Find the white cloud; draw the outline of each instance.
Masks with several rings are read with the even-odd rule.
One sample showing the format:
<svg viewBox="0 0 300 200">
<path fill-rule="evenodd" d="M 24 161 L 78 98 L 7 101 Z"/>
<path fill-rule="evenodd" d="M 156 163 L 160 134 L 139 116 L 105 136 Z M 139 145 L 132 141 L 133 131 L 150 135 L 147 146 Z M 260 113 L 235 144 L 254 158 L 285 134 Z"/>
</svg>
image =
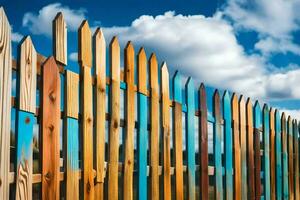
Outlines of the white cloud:
<svg viewBox="0 0 300 200">
<path fill-rule="evenodd" d="M 26 13 L 25 14 L 23 18 L 23 23 L 22 21 L 23 26 L 28 28 L 33 34 L 44 34 L 48 36 L 51 36 L 52 32 L 52 21 L 58 12 L 62 12 L 67 25 L 69 31 L 77 31 L 78 28 L 81 22 L 85 19 L 85 15 L 86 11 L 85 9 L 81 8 L 77 10 L 72 9 L 67 6 L 64 6 L 60 3 L 53 3 L 41 8 L 38 13 L 34 13 L 30 12 Z"/>
<path fill-rule="evenodd" d="M 69 54 L 69 59 L 72 61 L 77 62 L 78 60 L 78 53 L 77 52 L 73 52 Z"/>
<path fill-rule="evenodd" d="M 12 32 L 11 36 L 11 40 L 14 42 L 20 42 L 21 41 L 23 37 L 20 33 L 16 32 Z"/>
</svg>

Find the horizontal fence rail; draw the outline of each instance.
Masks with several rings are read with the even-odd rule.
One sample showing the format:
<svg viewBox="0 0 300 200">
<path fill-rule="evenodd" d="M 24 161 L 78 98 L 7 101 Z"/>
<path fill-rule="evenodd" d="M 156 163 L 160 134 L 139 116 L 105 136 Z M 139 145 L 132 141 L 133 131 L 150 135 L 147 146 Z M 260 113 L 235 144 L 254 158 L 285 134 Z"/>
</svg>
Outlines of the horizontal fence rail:
<svg viewBox="0 0 300 200">
<path fill-rule="evenodd" d="M 0 199 L 113 199 L 191 199 L 299 199 L 299 124 L 296 120 L 265 104 L 261 108 L 258 101 L 253 105 L 251 100 L 235 93 L 215 91 L 211 96 L 203 84 L 197 86 L 195 81 L 190 77 L 183 83 L 184 77 L 177 71 L 171 78 L 166 61 L 159 65 L 154 52 L 148 58 L 143 47 L 137 53 L 132 42 L 128 42 L 124 50 L 124 71 L 121 67 L 121 55 L 119 41 L 115 36 L 108 45 L 100 28 L 92 33 L 87 20 L 83 21 L 78 30 L 78 60 L 80 74 L 68 70 L 67 49 L 67 26 L 62 13 L 58 13 L 53 21 L 53 55 L 47 58 L 36 51 L 30 36 L 26 36 L 20 43 L 16 60 L 12 59 L 11 28 L 3 8 L 0 8 L 0 159 Z M 16 88 L 12 87 L 15 80 Z"/>
</svg>

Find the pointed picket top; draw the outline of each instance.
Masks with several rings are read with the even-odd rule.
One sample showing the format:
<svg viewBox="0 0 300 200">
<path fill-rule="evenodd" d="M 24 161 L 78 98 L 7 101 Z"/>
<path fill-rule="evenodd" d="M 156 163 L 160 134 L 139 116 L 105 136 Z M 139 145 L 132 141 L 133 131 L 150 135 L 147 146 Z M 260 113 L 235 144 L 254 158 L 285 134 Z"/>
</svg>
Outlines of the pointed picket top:
<svg viewBox="0 0 300 200">
<path fill-rule="evenodd" d="M 58 12 L 53 21 L 53 45 L 54 43 L 53 49 L 53 53 L 56 60 L 63 65 L 67 65 L 67 26 L 62 13 L 60 12 Z"/>
<path fill-rule="evenodd" d="M 246 115 L 245 117 L 246 112 L 245 101 L 243 95 L 241 95 L 239 99 L 239 106 L 240 124 L 244 126 L 246 121 Z"/>
<path fill-rule="evenodd" d="M 264 114 L 267 115 L 269 111 L 268 105 L 266 104 L 264 104 L 263 109 Z"/>
<path fill-rule="evenodd" d="M 284 111 L 281 115 L 281 116 L 282 125 L 286 125 L 284 124 L 286 121 L 286 116 Z M 284 122 L 284 123 L 283 124 L 283 122 Z"/>
<path fill-rule="evenodd" d="M 174 101 L 180 103 L 181 105 L 182 101 L 182 89 L 181 76 L 179 72 L 177 71 L 176 71 L 173 77 L 173 89 Z"/>
<path fill-rule="evenodd" d="M 138 69 L 137 68 L 138 74 L 138 91 L 143 94 L 146 95 L 147 95 L 147 60 L 145 51 L 143 47 L 141 47 L 138 53 L 137 59 L 137 63 Z"/>
<path fill-rule="evenodd" d="M 162 86 L 162 92 L 170 91 L 169 90 L 169 74 L 166 62 L 163 62 L 161 68 L 161 76 L 162 84 L 161 82 Z M 169 96 L 168 97 L 169 99 Z"/>
<path fill-rule="evenodd" d="M 20 110 L 26 111 L 31 113 L 35 113 L 36 107 L 36 86 L 37 82 L 36 78 L 37 68 L 37 54 L 32 42 L 30 36 L 27 36 L 22 42 L 20 48 L 20 58 L 19 62 L 20 64 L 19 68 L 20 70 L 20 78 L 19 95 L 20 93 L 19 100 L 20 101 L 19 106 Z"/>
<path fill-rule="evenodd" d="M 98 27 L 95 32 L 93 36 L 94 47 L 94 51 L 95 69 L 95 74 L 98 75 L 105 76 L 106 72 L 105 65 L 106 67 L 106 44 L 104 36 L 102 31 L 103 30 Z"/>
<path fill-rule="evenodd" d="M 288 120 L 288 131 L 289 135 L 292 135 L 293 134 L 291 129 L 292 123 L 292 118 L 289 114 L 288 118 L 287 122 Z"/>
<path fill-rule="evenodd" d="M 1 5 L 0 10 L 0 21 L 3 25 L 4 23 L 6 27 L 7 25 L 10 29 L 10 25 L 6 14 L 3 7 Z"/>
<path fill-rule="evenodd" d="M 226 90 L 223 95 L 223 101 L 224 113 L 225 117 L 228 112 L 229 114 L 231 110 L 226 108 L 230 108 L 230 95 L 228 91 L 229 90 Z"/>
<path fill-rule="evenodd" d="M 111 76 L 112 80 L 116 80 L 119 81 L 120 77 L 120 48 L 118 40 L 116 36 L 115 35 L 111 41 L 110 46 L 110 59 L 111 69 L 110 67 L 111 72 Z"/>
<path fill-rule="evenodd" d="M 250 98 L 247 98 L 246 105 L 247 110 L 250 110 L 248 111 L 252 110 L 252 102 Z"/>
<path fill-rule="evenodd" d="M 131 41 L 129 41 L 126 46 L 124 51 L 125 65 L 125 80 L 127 84 L 127 86 L 129 85 L 134 86 L 134 68 L 135 56 L 134 49 L 133 45 Z"/>
<path fill-rule="evenodd" d="M 238 97 L 236 93 L 233 93 L 232 100 L 231 98 L 232 106 L 232 120 L 237 122 L 239 117 L 238 114 L 239 113 L 238 110 Z"/>
<path fill-rule="evenodd" d="M 256 101 L 254 107 L 254 127 L 256 128 L 260 128 L 261 120 L 261 109 L 258 101 Z"/>
<path fill-rule="evenodd" d="M 214 109 L 213 107 L 214 115 L 216 117 L 220 117 L 220 108 L 219 110 L 220 106 L 220 97 L 218 89 L 217 88 L 214 92 L 213 99 L 213 103 L 214 107 L 213 105 Z M 219 109 L 216 109 L 217 108 Z"/>
<path fill-rule="evenodd" d="M 195 89 L 194 82 L 194 81 L 192 77 L 189 77 L 186 82 L 185 86 L 187 91 L 195 92 L 194 91 L 194 87 Z"/>
<path fill-rule="evenodd" d="M 78 44 L 79 49 L 78 60 L 81 66 L 84 67 L 92 67 L 92 52 L 91 35 L 91 31 L 87 20 L 84 20 L 81 24 L 78 31 L 78 35 L 79 45 Z"/>
</svg>

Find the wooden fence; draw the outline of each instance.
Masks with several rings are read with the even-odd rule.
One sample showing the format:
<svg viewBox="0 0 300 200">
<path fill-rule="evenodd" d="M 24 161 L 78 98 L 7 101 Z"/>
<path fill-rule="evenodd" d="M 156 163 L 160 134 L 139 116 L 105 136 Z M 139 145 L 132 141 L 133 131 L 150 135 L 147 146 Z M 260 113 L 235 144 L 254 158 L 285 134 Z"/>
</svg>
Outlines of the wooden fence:
<svg viewBox="0 0 300 200">
<path fill-rule="evenodd" d="M 216 90 L 211 101 L 203 84 L 198 88 L 190 77 L 183 87 L 181 76 L 177 71 L 170 81 L 167 65 L 164 61 L 159 69 L 155 54 L 148 59 L 143 48 L 135 55 L 133 44 L 129 42 L 124 51 L 124 72 L 120 68 L 120 48 L 116 36 L 111 41 L 109 47 L 109 61 L 106 61 L 106 43 L 100 28 L 92 35 L 87 21 L 83 21 L 78 31 L 78 59 L 80 67 L 80 75 L 65 69 L 67 65 L 67 29 L 62 14 L 58 13 L 53 22 L 53 56 L 46 58 L 37 53 L 29 35 L 20 42 L 17 61 L 12 59 L 11 46 L 11 29 L 3 8 L 0 9 L 0 171 L 0 199 L 110 199 L 198 199 L 299 199 L 299 126 L 296 120 L 264 105 L 262 110 L 257 100 L 253 107 L 251 100 L 225 91 L 223 96 Z M 17 79 L 16 96 L 12 96 L 12 82 Z M 208 102 L 213 101 L 213 112 L 209 115 Z"/>
</svg>

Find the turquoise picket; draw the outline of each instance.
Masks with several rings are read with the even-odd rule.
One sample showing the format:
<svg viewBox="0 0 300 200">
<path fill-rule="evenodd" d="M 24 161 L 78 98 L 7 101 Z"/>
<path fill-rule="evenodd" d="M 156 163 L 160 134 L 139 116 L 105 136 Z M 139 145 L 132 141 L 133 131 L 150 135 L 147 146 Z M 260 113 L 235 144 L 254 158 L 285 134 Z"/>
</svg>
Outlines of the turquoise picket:
<svg viewBox="0 0 300 200">
<path fill-rule="evenodd" d="M 233 159 L 232 155 L 233 155 L 232 147 L 233 143 L 232 141 L 231 116 L 231 103 L 230 96 L 228 91 L 225 91 L 224 95 L 223 96 L 223 108 L 224 128 L 224 133 L 225 161 L 225 173 L 226 181 L 225 179 L 226 191 L 226 200 L 232 200 L 233 198 Z"/>
<path fill-rule="evenodd" d="M 288 161 L 287 144 L 287 126 L 285 114 L 283 112 L 281 119 L 281 124 L 282 142 L 282 158 L 283 176 L 283 199 L 287 200 L 289 197 L 289 193 L 288 176 Z"/>
<path fill-rule="evenodd" d="M 275 132 L 276 158 L 276 196 L 277 200 L 281 200 L 282 198 L 282 159 L 281 152 L 282 148 L 281 143 L 281 123 L 279 113 L 279 112 L 276 108 L 275 115 Z"/>
<path fill-rule="evenodd" d="M 221 117 L 220 102 L 220 98 L 218 90 L 216 90 L 214 94 L 213 107 L 213 113 L 215 120 L 213 132 L 213 143 L 214 155 L 215 175 L 214 173 L 215 181 L 215 198 L 219 200 L 223 200 L 223 186 L 222 181 L 223 183 L 222 168 L 222 149 L 221 126 Z"/>
<path fill-rule="evenodd" d="M 67 155 L 68 161 L 66 162 L 70 163 L 70 169 L 75 171 L 75 172 L 79 170 L 79 133 L 78 120 L 70 117 L 67 117 L 66 119 L 67 127 L 66 131 L 67 137 Z"/>
<path fill-rule="evenodd" d="M 254 141 L 255 167 L 255 175 L 254 173 L 255 179 L 255 197 L 256 199 L 260 199 L 261 195 L 261 164 L 260 145 L 260 131 L 262 123 L 261 120 L 261 109 L 258 101 L 255 102 L 254 111 Z"/>
<path fill-rule="evenodd" d="M 264 156 L 263 162 L 264 170 L 264 198 L 266 199 L 270 199 L 270 144 L 269 135 L 270 137 L 269 118 L 269 110 L 267 105 L 265 104 L 263 108 L 263 134 Z"/>
<path fill-rule="evenodd" d="M 187 163 L 188 185 L 188 199 L 193 200 L 195 200 L 195 172 L 196 168 L 195 161 L 195 122 L 194 124 L 195 118 L 195 91 L 194 82 L 192 78 L 190 77 L 187 81 L 185 88 L 186 88 L 186 101 L 187 107 L 186 126 L 186 130 L 187 152 Z"/>
</svg>

